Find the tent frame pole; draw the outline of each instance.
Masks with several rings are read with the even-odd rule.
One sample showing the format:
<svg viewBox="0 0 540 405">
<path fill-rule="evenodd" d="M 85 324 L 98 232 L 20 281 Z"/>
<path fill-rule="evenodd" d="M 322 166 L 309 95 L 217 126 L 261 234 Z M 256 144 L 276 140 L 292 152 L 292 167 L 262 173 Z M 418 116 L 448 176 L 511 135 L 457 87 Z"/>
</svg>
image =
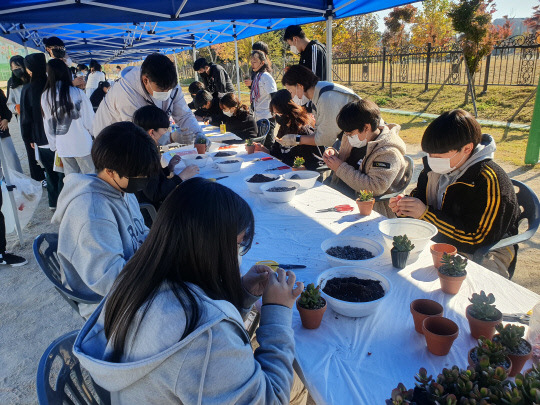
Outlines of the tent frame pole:
<svg viewBox="0 0 540 405">
<path fill-rule="evenodd" d="M 238 99 L 241 100 L 240 78 L 240 76 L 239 57 L 238 52 L 238 44 L 236 32 L 236 25 L 233 25 L 234 38 L 235 52 L 236 71 L 237 87 Z"/>
<path fill-rule="evenodd" d="M 196 59 L 196 49 L 194 43 L 192 47 L 193 63 L 194 63 Z M 196 71 L 194 71 L 194 80 L 196 81 L 200 80 L 198 78 L 198 72 Z"/>
<path fill-rule="evenodd" d="M 328 0 L 328 6 L 325 17 L 326 17 L 326 57 L 327 55 L 326 62 L 326 76 L 327 76 L 326 80 L 329 82 L 333 82 L 332 65 L 332 33 L 333 11 L 333 0 Z"/>
</svg>

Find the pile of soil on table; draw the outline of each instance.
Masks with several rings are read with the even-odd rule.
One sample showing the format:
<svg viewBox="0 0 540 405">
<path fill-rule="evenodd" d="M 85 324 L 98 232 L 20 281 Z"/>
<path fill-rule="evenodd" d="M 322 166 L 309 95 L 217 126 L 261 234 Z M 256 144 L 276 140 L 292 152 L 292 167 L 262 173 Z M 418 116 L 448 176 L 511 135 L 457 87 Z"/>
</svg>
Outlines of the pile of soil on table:
<svg viewBox="0 0 540 405">
<path fill-rule="evenodd" d="M 235 154 L 232 152 L 218 152 L 213 156 L 217 158 L 221 157 L 225 157 L 232 156 Z"/>
<path fill-rule="evenodd" d="M 262 174 L 255 174 L 248 180 L 247 181 L 251 183 L 261 183 L 268 182 L 276 180 L 275 178 L 266 176 Z"/>
<path fill-rule="evenodd" d="M 295 190 L 295 187 L 273 187 L 271 188 L 270 188 L 266 191 L 273 192 L 285 192 Z"/>
<path fill-rule="evenodd" d="M 238 163 L 238 161 L 236 160 L 229 160 L 225 161 L 217 162 L 220 164 L 229 164 Z"/>
<path fill-rule="evenodd" d="M 340 259 L 351 260 L 364 260 L 369 259 L 375 256 L 369 251 L 363 248 L 353 247 L 348 245 L 346 246 L 335 246 L 328 249 L 326 251 L 327 254 L 335 257 Z"/>
<path fill-rule="evenodd" d="M 335 278 L 328 280 L 322 291 L 332 297 L 343 301 L 352 302 L 367 302 L 376 300 L 383 297 L 385 293 L 380 281 L 369 279 L 360 279 L 356 277 L 345 277 L 341 278 Z"/>
</svg>

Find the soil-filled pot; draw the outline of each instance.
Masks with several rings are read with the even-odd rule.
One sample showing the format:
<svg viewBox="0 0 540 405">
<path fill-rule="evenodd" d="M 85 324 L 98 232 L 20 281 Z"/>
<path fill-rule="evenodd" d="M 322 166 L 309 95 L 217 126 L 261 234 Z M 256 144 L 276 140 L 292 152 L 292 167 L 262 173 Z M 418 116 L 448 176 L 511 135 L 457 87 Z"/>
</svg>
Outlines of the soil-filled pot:
<svg viewBox="0 0 540 405">
<path fill-rule="evenodd" d="M 500 316 L 497 320 L 491 321 L 486 321 L 477 319 L 472 316 L 469 312 L 472 305 L 469 305 L 466 309 L 466 317 L 469 323 L 471 334 L 473 338 L 478 339 L 483 336 L 491 340 L 495 334 L 495 327 L 502 322 L 502 314 L 498 309 L 497 311 Z"/>
<path fill-rule="evenodd" d="M 194 145 L 196 149 L 198 154 L 205 154 L 206 152 L 206 144 L 196 144 Z"/>
<path fill-rule="evenodd" d="M 374 199 L 367 201 L 361 201 L 357 199 L 356 202 L 358 206 L 360 215 L 366 216 L 370 215 L 373 209 L 375 201 Z"/>
<path fill-rule="evenodd" d="M 410 251 L 402 252 L 398 251 L 394 248 L 392 248 L 391 251 L 392 264 L 394 268 L 402 269 L 406 267 L 407 263 L 410 253 Z"/>
<path fill-rule="evenodd" d="M 306 167 L 303 165 L 302 165 L 298 167 L 293 167 L 291 168 L 293 172 L 294 171 L 299 171 L 306 170 Z"/>
<path fill-rule="evenodd" d="M 322 308 L 314 310 L 301 307 L 298 303 L 298 299 L 296 303 L 297 309 L 300 315 L 303 327 L 309 329 L 315 329 L 319 327 L 321 323 L 324 314 L 327 308 L 327 304 L 325 298 L 320 298 L 324 300 L 324 305 Z"/>
<path fill-rule="evenodd" d="M 471 367 L 475 367 L 475 366 L 478 362 L 478 360 L 476 356 L 476 351 L 477 347 L 473 347 L 473 348 L 469 350 L 468 357 L 468 362 Z M 496 365 L 491 365 L 492 367 L 496 367 L 501 366 L 504 368 L 506 373 L 509 374 L 512 368 L 512 362 L 508 355 L 506 358 L 505 356 L 506 364 Z"/>
<path fill-rule="evenodd" d="M 245 147 L 247 154 L 253 154 L 255 151 L 255 145 L 246 145 Z"/>
<path fill-rule="evenodd" d="M 467 275 L 456 277 L 458 276 L 449 276 L 442 273 L 439 270 L 438 273 L 442 291 L 448 294 L 454 295 L 458 293 L 463 282 Z"/>
<path fill-rule="evenodd" d="M 459 328 L 455 322 L 447 318 L 436 316 L 424 318 L 422 330 L 425 337 L 428 350 L 434 355 L 443 356 L 448 354 L 454 341 L 458 336 L 459 332 Z"/>
<path fill-rule="evenodd" d="M 410 311 L 413 317 L 416 332 L 423 334 L 422 328 L 423 322 L 427 317 L 436 316 L 441 317 L 443 313 L 443 309 L 442 305 L 435 301 L 427 299 L 418 299 L 411 302 L 410 307 Z"/>
<path fill-rule="evenodd" d="M 432 256 L 435 268 L 438 269 L 442 264 L 442 258 L 444 253 L 448 254 L 448 255 L 452 256 L 457 254 L 457 249 L 453 245 L 442 243 L 438 243 L 431 246 L 430 249 Z"/>
<path fill-rule="evenodd" d="M 508 357 L 512 363 L 512 367 L 509 376 L 514 378 L 522 369 L 525 364 L 532 356 L 532 347 L 529 342 L 522 338 L 520 341 L 520 345 L 516 351 L 516 353 L 508 352 Z M 493 339 L 494 341 L 498 341 L 496 334 Z"/>
</svg>

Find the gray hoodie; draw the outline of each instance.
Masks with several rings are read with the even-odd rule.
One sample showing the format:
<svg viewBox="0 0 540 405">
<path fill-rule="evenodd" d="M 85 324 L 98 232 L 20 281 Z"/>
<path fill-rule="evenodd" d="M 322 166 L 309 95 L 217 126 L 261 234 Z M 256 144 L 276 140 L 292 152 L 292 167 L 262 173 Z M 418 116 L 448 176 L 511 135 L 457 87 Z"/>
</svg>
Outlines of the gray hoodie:
<svg viewBox="0 0 540 405">
<path fill-rule="evenodd" d="M 182 131 L 194 136 L 198 135 L 204 136 L 202 131 L 194 115 L 187 105 L 181 87 L 177 85 L 176 87 L 172 89 L 171 96 L 168 100 L 162 102 L 153 100 L 151 96 L 146 92 L 141 81 L 141 67 L 134 67 L 126 73 L 121 75 L 121 79 L 112 87 L 101 103 L 95 115 L 93 130 L 96 137 L 102 129 L 113 123 L 121 121 L 132 121 L 133 114 L 139 108 L 148 105 L 154 104 L 165 111 L 169 110 L 168 112 Z M 174 100 L 170 100 L 174 95 Z"/>
<path fill-rule="evenodd" d="M 72 289 L 90 294 L 93 292 L 103 296 L 107 294 L 120 271 L 146 238 L 149 230 L 145 225 L 136 197 L 132 194 L 122 193 L 94 175 L 70 174 L 64 178 L 64 187 L 58 199 L 57 209 L 52 219 L 53 223 L 59 224 L 58 258 L 66 284 Z M 87 317 L 95 306 L 80 305 L 79 310 L 83 317 Z"/>
<path fill-rule="evenodd" d="M 257 339 L 260 345 L 254 354 L 240 314 L 231 303 L 221 300 L 212 300 L 197 286 L 188 284 L 198 299 L 203 310 L 197 328 L 190 334 L 180 341 L 185 325 L 185 313 L 172 291 L 167 287 L 162 287 L 136 330 L 132 326 L 126 339 L 126 349 L 119 363 L 110 362 L 112 349 L 105 336 L 104 329 L 104 301 L 83 327 L 74 344 L 74 353 L 98 385 L 111 392 L 112 404 L 214 404 L 218 405 L 237 404 L 288 404 L 293 379 L 294 337 L 291 326 L 292 310 L 286 307 L 277 305 L 266 305 L 262 307 L 260 325 L 257 331 Z M 243 306 L 247 307 L 253 303 L 252 297 L 246 295 Z M 135 317 L 138 322 L 143 310 Z"/>
<path fill-rule="evenodd" d="M 427 200 L 428 204 L 433 206 L 440 211 L 445 193 L 448 186 L 454 183 L 466 172 L 469 167 L 482 160 L 491 159 L 493 160 L 496 147 L 494 139 L 488 134 L 483 134 L 481 141 L 475 148 L 473 152 L 466 162 L 459 168 L 447 174 L 442 175 L 431 171 L 428 172 L 428 179 Z"/>
</svg>

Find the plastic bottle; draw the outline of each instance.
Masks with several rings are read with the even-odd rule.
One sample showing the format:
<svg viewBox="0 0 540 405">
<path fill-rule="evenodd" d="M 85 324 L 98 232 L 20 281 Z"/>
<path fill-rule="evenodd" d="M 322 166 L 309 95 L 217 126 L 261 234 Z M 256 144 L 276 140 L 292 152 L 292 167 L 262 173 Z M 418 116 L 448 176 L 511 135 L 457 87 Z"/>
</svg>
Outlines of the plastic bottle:
<svg viewBox="0 0 540 405">
<path fill-rule="evenodd" d="M 530 320 L 528 332 L 527 339 L 530 343 L 532 345 L 533 361 L 537 365 L 540 361 L 540 302 L 534 306 Z"/>
</svg>

